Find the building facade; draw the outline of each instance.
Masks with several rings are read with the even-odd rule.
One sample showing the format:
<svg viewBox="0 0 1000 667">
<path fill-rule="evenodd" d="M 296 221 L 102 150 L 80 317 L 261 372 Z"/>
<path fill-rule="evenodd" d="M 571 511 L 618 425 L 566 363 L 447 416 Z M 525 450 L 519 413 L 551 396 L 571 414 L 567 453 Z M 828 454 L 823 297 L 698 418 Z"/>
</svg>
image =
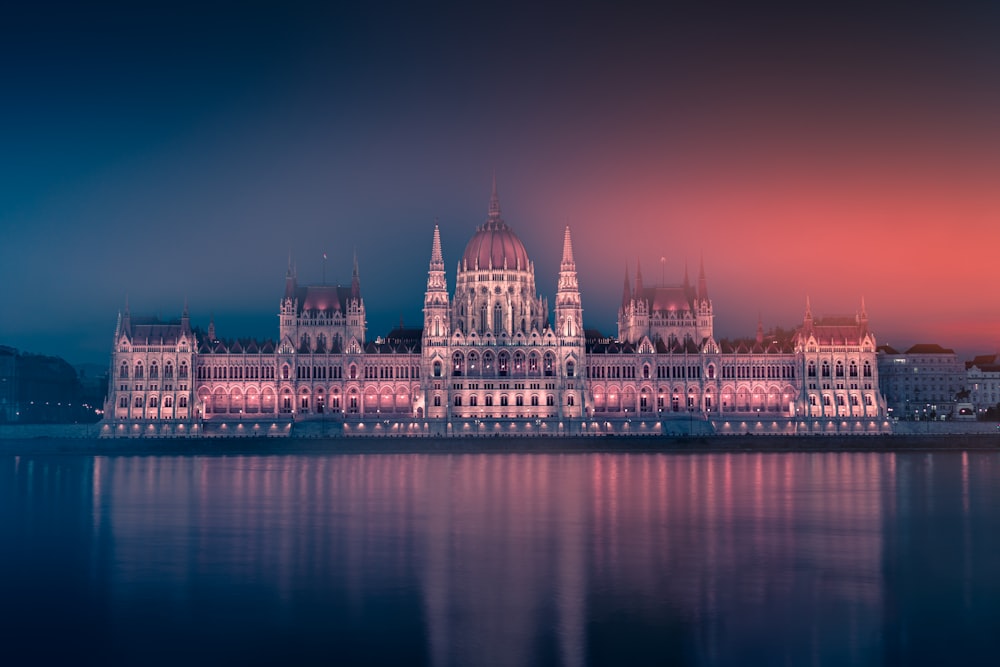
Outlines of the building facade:
<svg viewBox="0 0 1000 667">
<path fill-rule="evenodd" d="M 211 323 L 206 332 L 192 329 L 186 307 L 179 321 L 133 318 L 126 307 L 117 324 L 106 414 L 105 434 L 176 434 L 250 428 L 261 434 L 290 432 L 289 426 L 317 422 L 350 432 L 496 433 L 609 432 L 666 433 L 678 422 L 714 431 L 749 432 L 766 424 L 771 431 L 880 431 L 886 408 L 879 392 L 875 342 L 864 307 L 854 317 L 814 318 L 807 300 L 803 323 L 792 331 L 775 330 L 744 339 L 716 339 L 703 261 L 696 286 L 685 275 L 682 284 L 647 286 L 637 264 L 635 281 L 626 276 L 616 338 L 585 329 L 570 228 L 564 230 L 553 312 L 536 287 L 535 267 L 520 239 L 502 217 L 495 182 L 486 221 L 475 230 L 456 267 L 454 290 L 449 290 L 440 231 L 433 230 L 421 329 L 399 329 L 370 341 L 356 258 L 350 286 L 300 285 L 290 262 L 279 307 L 279 335 L 276 341 L 218 338 Z"/>
<path fill-rule="evenodd" d="M 902 353 L 887 345 L 880 346 L 878 350 L 878 360 L 882 391 L 886 401 L 888 414 L 897 419 L 918 420 L 948 417 L 954 413 L 956 403 L 964 393 L 966 382 L 966 369 L 954 351 L 939 344 L 915 344 Z"/>
</svg>

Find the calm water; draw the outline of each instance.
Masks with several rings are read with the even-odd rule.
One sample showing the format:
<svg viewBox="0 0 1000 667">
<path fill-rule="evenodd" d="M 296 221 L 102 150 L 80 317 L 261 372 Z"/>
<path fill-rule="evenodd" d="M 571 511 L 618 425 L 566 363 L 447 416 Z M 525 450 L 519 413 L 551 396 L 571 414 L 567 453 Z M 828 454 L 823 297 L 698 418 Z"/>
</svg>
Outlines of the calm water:
<svg viewBox="0 0 1000 667">
<path fill-rule="evenodd" d="M 616 665 L 620 664 L 771 665 L 884 664 L 997 664 L 1000 659 L 1000 454 L 781 453 L 773 454 L 352 455 L 231 457 L 0 457 L 0 663 L 243 664 Z"/>
</svg>

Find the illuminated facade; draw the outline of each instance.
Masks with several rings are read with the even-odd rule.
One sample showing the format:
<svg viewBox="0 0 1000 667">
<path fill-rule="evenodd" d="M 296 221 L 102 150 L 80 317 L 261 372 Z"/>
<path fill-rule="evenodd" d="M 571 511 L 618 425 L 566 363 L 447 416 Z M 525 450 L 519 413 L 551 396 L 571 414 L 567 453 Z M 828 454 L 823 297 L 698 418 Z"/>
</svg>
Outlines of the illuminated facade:
<svg viewBox="0 0 1000 667">
<path fill-rule="evenodd" d="M 802 324 L 793 331 L 764 332 L 759 325 L 756 337 L 736 340 L 716 339 L 703 262 L 695 287 L 686 276 L 680 285 L 647 286 L 638 265 L 634 282 L 626 275 L 616 338 L 585 330 L 570 230 L 565 228 L 553 316 L 536 287 L 534 267 L 520 239 L 502 218 L 495 182 L 487 219 L 469 241 L 457 266 L 454 292 L 449 292 L 440 232 L 434 227 L 421 329 L 402 329 L 369 341 L 356 258 L 350 287 L 300 284 L 290 263 L 280 304 L 278 341 L 218 339 L 211 324 L 205 333 L 191 329 L 187 308 L 178 322 L 132 318 L 127 307 L 117 326 L 104 434 L 178 434 L 252 428 L 257 434 L 304 433 L 317 424 L 348 433 L 420 432 L 430 434 L 562 432 L 664 433 L 702 429 L 726 432 L 878 431 L 886 409 L 879 393 L 875 341 L 864 309 L 850 318 L 814 318 L 808 303 Z"/>
</svg>

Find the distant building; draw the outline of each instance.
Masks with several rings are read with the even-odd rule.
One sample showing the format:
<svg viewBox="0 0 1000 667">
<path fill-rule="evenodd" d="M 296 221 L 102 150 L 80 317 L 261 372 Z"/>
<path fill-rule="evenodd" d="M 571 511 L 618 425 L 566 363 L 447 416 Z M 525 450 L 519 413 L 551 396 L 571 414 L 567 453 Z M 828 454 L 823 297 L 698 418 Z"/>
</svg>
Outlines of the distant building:
<svg viewBox="0 0 1000 667">
<path fill-rule="evenodd" d="M 0 422 L 13 422 L 18 421 L 19 413 L 17 401 L 17 350 L 6 346 L 0 346 Z"/>
<path fill-rule="evenodd" d="M 367 333 L 366 311 L 356 257 L 350 285 L 301 285 L 290 262 L 279 307 L 278 340 L 270 341 L 217 337 L 213 325 L 205 333 L 191 327 L 187 310 L 174 321 L 133 317 L 126 306 L 116 328 L 106 418 L 108 426 L 134 433 L 177 421 L 199 428 L 242 422 L 294 423 L 331 420 L 351 430 L 435 425 L 435 433 L 511 433 L 616 431 L 663 432 L 666 419 L 718 421 L 721 428 L 747 430 L 765 422 L 773 429 L 796 420 L 826 420 L 820 429 L 878 430 L 885 411 L 879 391 L 875 341 L 863 303 L 858 315 L 815 319 L 807 300 L 803 323 L 793 331 L 777 331 L 737 340 L 716 339 L 704 265 L 694 286 L 686 275 L 680 285 L 647 285 L 638 266 L 634 282 L 626 275 L 616 338 L 586 330 L 569 227 L 564 231 L 553 313 L 536 288 L 535 267 L 520 239 L 502 217 L 495 182 L 486 221 L 476 230 L 457 263 L 454 291 L 449 291 L 440 232 L 434 227 L 421 328 L 396 330 L 372 340 Z"/>
<path fill-rule="evenodd" d="M 888 345 L 878 347 L 878 357 L 880 384 L 890 415 L 900 419 L 924 419 L 952 415 L 960 393 L 965 389 L 966 375 L 964 366 L 954 351 L 936 344 L 918 344 L 910 347 L 904 352 L 900 352 Z"/>
<path fill-rule="evenodd" d="M 972 403 L 978 414 L 982 414 L 989 410 L 1000 411 L 1000 355 L 994 354 L 977 356 L 971 361 L 965 364 L 968 387 L 968 401 Z"/>
</svg>

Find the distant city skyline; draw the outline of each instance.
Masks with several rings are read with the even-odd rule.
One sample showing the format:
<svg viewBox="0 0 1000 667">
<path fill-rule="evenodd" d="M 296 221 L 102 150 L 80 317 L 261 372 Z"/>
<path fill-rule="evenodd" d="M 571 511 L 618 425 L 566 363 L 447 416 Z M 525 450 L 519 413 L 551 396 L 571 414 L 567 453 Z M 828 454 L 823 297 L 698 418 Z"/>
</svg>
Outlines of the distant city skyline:
<svg viewBox="0 0 1000 667">
<path fill-rule="evenodd" d="M 250 3 L 206 7 L 182 3 L 160 10 L 142 7 L 16 7 L 0 27 L 0 68 L 6 85 L 0 119 L 1 344 L 80 362 L 104 363 L 110 354 L 114 317 L 128 299 L 133 312 L 178 317 L 187 301 L 193 325 L 205 327 L 212 316 L 220 335 L 273 338 L 289 251 L 304 282 L 326 282 L 348 284 L 356 250 L 372 337 L 386 333 L 400 321 L 418 327 L 431 236 L 437 220 L 449 279 L 472 231 L 485 221 L 492 173 L 496 173 L 506 220 L 532 252 L 540 292 L 553 301 L 563 229 L 570 225 L 580 274 L 585 326 L 613 335 L 625 267 L 641 262 L 646 281 L 677 283 L 703 259 L 717 310 L 717 337 L 752 336 L 758 325 L 792 327 L 801 322 L 807 296 L 817 314 L 855 314 L 864 298 L 878 344 L 938 343 L 967 357 L 1000 349 L 1000 303 L 993 278 L 1000 226 L 1000 86 L 999 8 L 991 4 L 900 8 L 809 4 L 626 9 L 574 4 L 566 7 L 282 7 Z"/>
</svg>

